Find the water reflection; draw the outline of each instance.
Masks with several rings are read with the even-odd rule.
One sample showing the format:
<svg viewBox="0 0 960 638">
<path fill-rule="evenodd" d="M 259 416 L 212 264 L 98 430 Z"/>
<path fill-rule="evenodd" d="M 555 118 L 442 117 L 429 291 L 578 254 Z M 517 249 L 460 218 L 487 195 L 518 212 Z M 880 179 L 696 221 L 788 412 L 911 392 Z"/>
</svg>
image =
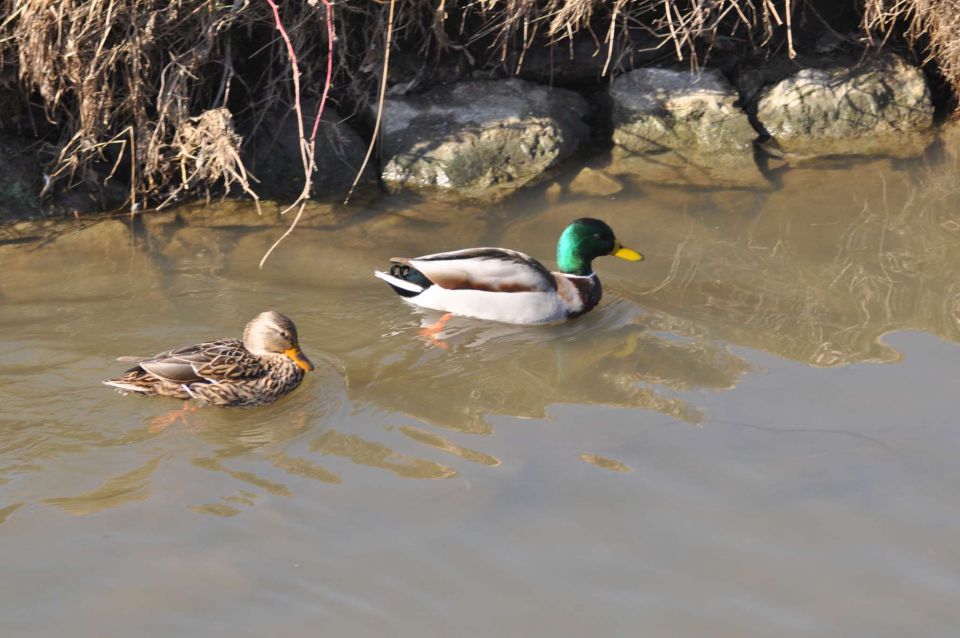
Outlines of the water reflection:
<svg viewBox="0 0 960 638">
<path fill-rule="evenodd" d="M 633 471 L 627 465 L 617 460 L 595 454 L 583 453 L 578 457 L 583 461 L 590 464 L 610 471 L 619 472 L 628 472 Z"/>
<path fill-rule="evenodd" d="M 676 393 L 699 389 L 731 388 L 748 367 L 747 363 L 721 346 L 696 337 L 683 337 L 663 332 L 671 322 L 667 317 L 650 315 L 627 301 L 613 302 L 576 322 L 551 327 L 490 324 L 454 317 L 441 335 L 446 347 L 440 349 L 418 336 L 417 328 L 437 318 L 399 303 L 393 312 L 411 316 L 402 321 L 386 321 L 382 339 L 346 357 L 351 384 L 351 400 L 374 404 L 387 411 L 404 413 L 424 422 L 465 433 L 489 435 L 492 431 L 488 416 L 495 415 L 544 419 L 550 405 L 569 403 L 649 408 L 688 423 L 701 423 L 705 414 Z"/>
<path fill-rule="evenodd" d="M 471 462 L 493 467 L 501 464 L 500 459 L 476 450 L 460 446 L 439 435 L 420 428 L 409 426 L 399 428 L 403 434 L 418 442 L 444 451 Z"/>
<path fill-rule="evenodd" d="M 131 471 L 107 480 L 100 486 L 90 491 L 75 496 L 44 499 L 44 503 L 58 507 L 72 514 L 79 515 L 93 514 L 103 510 L 112 508 L 129 502 L 146 500 L 149 496 L 149 489 L 150 479 L 162 459 L 158 457 Z"/>
<path fill-rule="evenodd" d="M 960 341 L 960 192 L 956 187 L 957 157 L 946 152 L 938 165 L 924 167 L 886 161 L 789 170 L 774 191 L 681 190 L 648 186 L 607 199 L 571 198 L 547 207 L 544 194 L 532 190 L 491 211 L 389 199 L 354 214 L 319 205 L 261 271 L 257 262 L 287 223 L 268 205 L 266 217 L 253 219 L 242 205 L 169 213 L 65 231 L 41 246 L 0 245 L 0 328 L 0 401 L 10 407 L 0 435 L 0 523 L 16 514 L 24 503 L 40 503 L 80 515 L 148 499 L 172 471 L 214 487 L 207 496 L 191 497 L 188 506 L 201 513 L 232 517 L 264 498 L 296 496 L 298 488 L 348 486 L 356 471 L 387 470 L 379 475 L 404 479 L 453 478 L 470 467 L 503 468 L 507 463 L 488 438 L 499 418 L 549 419 L 558 405 L 601 406 L 653 411 L 673 422 L 704 424 L 712 418 L 699 404 L 704 394 L 730 390 L 752 367 L 732 346 L 747 346 L 821 367 L 899 358 L 882 337 L 890 331 L 915 328 Z M 419 328 L 436 317 L 405 305 L 369 275 L 390 256 L 493 244 L 521 249 L 551 264 L 557 234 L 571 219 L 586 214 L 602 217 L 649 258 L 638 266 L 605 259 L 596 263 L 607 296 L 597 310 L 576 321 L 552 327 L 507 326 L 454 318 L 441 334 L 445 349 L 419 336 Z M 225 333 L 232 317 L 250 316 L 271 305 L 295 317 L 307 352 L 327 355 L 323 370 L 285 401 L 259 410 L 202 410 L 186 423 L 157 432 L 149 424 L 178 405 L 116 397 L 96 385 L 114 365 L 113 356 Z M 614 457 L 583 448 L 569 458 L 618 472 L 632 469 Z"/>
<path fill-rule="evenodd" d="M 347 435 L 334 430 L 329 430 L 310 442 L 310 451 L 318 454 L 344 457 L 357 464 L 388 470 L 398 477 L 422 479 L 432 479 L 449 478 L 456 475 L 456 470 L 436 462 L 407 456 L 398 453 L 381 443 L 367 440 L 357 435 Z"/>
<path fill-rule="evenodd" d="M 649 255 L 642 271 L 630 276 L 616 265 L 620 292 L 645 307 L 686 321 L 723 342 L 754 347 L 819 366 L 835 366 L 861 361 L 892 361 L 899 355 L 880 340 L 886 332 L 904 329 L 926 330 L 950 340 L 960 339 L 960 283 L 960 198 L 954 181 L 958 167 L 954 159 L 929 168 L 879 162 L 791 170 L 783 175 L 781 189 L 768 193 L 704 191 L 694 193 L 648 187 L 638 198 L 607 201 L 605 214 L 619 234 Z M 556 225 L 583 211 L 584 202 L 567 202 L 536 218 L 518 223 L 511 233 L 517 243 L 546 245 L 537 239 L 545 225 Z"/>
</svg>

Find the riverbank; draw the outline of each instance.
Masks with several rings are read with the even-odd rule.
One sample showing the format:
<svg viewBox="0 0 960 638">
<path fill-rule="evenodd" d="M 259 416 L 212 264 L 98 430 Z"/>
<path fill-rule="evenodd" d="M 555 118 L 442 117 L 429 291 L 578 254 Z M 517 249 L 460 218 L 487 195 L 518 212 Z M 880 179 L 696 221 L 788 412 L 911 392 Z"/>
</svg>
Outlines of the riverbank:
<svg viewBox="0 0 960 638">
<path fill-rule="evenodd" d="M 221 5 L 196 0 L 141 4 L 98 15 L 69 3 L 54 17 L 43 0 L 32 0 L 9 12 L 1 71 L 7 80 L 0 104 L 0 159 L 5 177 L 0 193 L 0 219 L 16 221 L 123 210 L 132 213 L 220 195 L 290 201 L 302 194 L 327 203 L 341 201 L 352 189 L 363 198 L 401 192 L 453 202 L 490 203 L 550 179 L 572 161 L 590 168 L 574 187 L 598 194 L 613 194 L 629 183 L 761 190 L 775 188 L 785 170 L 827 157 L 920 157 L 936 142 L 935 120 L 951 111 L 955 101 L 952 49 L 942 44 L 949 31 L 946 11 L 935 25 L 928 11 L 897 16 L 873 0 L 845 10 L 826 2 L 721 3 L 722 7 L 674 3 L 668 16 L 660 3 L 567 0 L 466 7 L 412 3 L 303 3 L 274 8 L 271 2 Z M 368 142 L 375 137 L 380 143 L 368 154 Z"/>
</svg>

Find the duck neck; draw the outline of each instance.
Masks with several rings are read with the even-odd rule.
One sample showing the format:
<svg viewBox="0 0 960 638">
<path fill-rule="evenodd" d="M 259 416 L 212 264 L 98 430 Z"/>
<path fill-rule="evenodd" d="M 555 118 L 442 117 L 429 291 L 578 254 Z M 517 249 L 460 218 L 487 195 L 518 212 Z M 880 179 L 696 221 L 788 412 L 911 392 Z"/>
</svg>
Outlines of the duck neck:
<svg viewBox="0 0 960 638">
<path fill-rule="evenodd" d="M 579 249 L 569 228 L 561 236 L 557 248 L 557 260 L 559 269 L 561 273 L 582 276 L 589 276 L 593 274 L 592 265 L 592 258 L 585 257 Z"/>
<path fill-rule="evenodd" d="M 269 369 L 278 371 L 291 372 L 302 371 L 296 363 L 284 354 L 272 353 L 266 353 L 258 356 L 262 364 Z"/>
</svg>

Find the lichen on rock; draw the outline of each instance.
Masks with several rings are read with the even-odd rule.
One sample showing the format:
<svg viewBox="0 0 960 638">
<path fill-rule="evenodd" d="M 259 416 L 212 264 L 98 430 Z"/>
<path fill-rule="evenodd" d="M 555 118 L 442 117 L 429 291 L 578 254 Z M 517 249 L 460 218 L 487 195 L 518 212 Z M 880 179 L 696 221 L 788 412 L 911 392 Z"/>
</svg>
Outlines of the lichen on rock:
<svg viewBox="0 0 960 638">
<path fill-rule="evenodd" d="M 430 192 L 468 199 L 497 200 L 542 177 L 546 171 L 571 155 L 586 137 L 589 130 L 582 120 L 589 108 L 581 96 L 571 91 L 541 86 L 515 79 L 487 81 L 473 81 L 439 88 L 421 95 L 386 99 L 383 115 L 383 183 L 392 191 Z"/>
<path fill-rule="evenodd" d="M 614 146 L 612 172 L 634 176 L 642 181 L 700 186 L 763 187 L 768 184 L 754 162 L 753 143 L 758 136 L 738 104 L 739 95 L 720 72 L 714 69 L 704 69 L 700 73 L 656 68 L 642 68 L 620 76 L 613 83 L 610 92 L 613 103 L 613 138 Z"/>
<path fill-rule="evenodd" d="M 880 155 L 896 157 L 916 156 L 932 141 L 933 108 L 929 89 L 921 71 L 892 54 L 866 59 L 861 65 L 803 69 L 761 91 L 757 104 L 757 119 L 775 143 L 774 152 L 804 156 L 853 155 Z"/>
</svg>

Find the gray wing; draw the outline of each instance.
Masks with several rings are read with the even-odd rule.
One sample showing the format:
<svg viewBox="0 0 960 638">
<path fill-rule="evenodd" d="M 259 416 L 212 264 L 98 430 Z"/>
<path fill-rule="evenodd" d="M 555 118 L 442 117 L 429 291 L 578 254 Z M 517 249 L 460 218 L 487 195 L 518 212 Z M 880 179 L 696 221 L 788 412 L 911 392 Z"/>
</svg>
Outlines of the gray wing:
<svg viewBox="0 0 960 638">
<path fill-rule="evenodd" d="M 521 252 L 501 248 L 483 247 L 433 254 L 410 259 L 393 260 L 412 266 L 435 284 L 446 289 L 468 289 L 498 292 L 545 292 L 557 290 L 556 279 L 539 261 Z"/>
<path fill-rule="evenodd" d="M 139 362 L 139 367 L 157 378 L 176 383 L 191 383 L 203 381 L 216 382 L 226 379 L 250 378 L 262 375 L 263 369 L 259 361 L 248 353 L 239 340 L 231 339 L 215 341 L 192 345 L 164 352 Z"/>
</svg>

